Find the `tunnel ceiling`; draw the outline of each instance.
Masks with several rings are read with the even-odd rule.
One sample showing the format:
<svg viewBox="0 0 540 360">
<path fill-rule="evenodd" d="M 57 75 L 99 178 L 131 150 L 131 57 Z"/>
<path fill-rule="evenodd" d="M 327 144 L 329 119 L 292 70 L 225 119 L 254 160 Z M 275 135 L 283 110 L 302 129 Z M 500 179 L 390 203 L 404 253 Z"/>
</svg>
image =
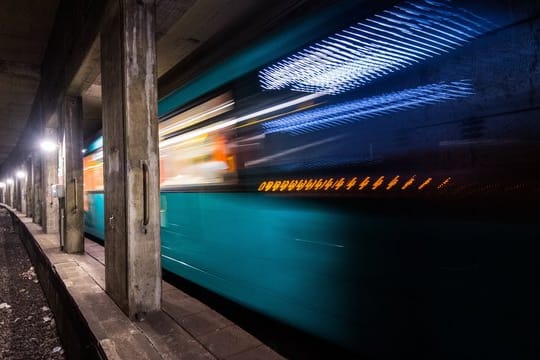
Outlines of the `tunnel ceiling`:
<svg viewBox="0 0 540 360">
<path fill-rule="evenodd" d="M 0 163 L 4 162 L 16 144 L 25 127 L 40 80 L 40 66 L 42 62 L 50 32 L 54 21 L 58 0 L 37 1 L 33 0 L 2 0 L 0 15 L 0 151 Z"/>
<path fill-rule="evenodd" d="M 157 71 L 159 78 L 211 38 L 217 34 L 244 20 L 262 9 L 266 9 L 270 6 L 282 6 L 287 3 L 298 3 L 303 1 L 277 0 L 172 0 L 156 0 L 156 9 Z M 96 79 L 83 93 L 83 131 L 86 137 L 91 136 L 101 128 L 101 80 L 98 75 Z M 98 55 L 94 54 L 95 58 L 99 59 Z"/>
<path fill-rule="evenodd" d="M 156 9 L 157 72 L 159 78 L 172 72 L 178 71 L 175 67 L 199 49 L 210 43 L 220 46 L 225 42 L 230 41 L 226 34 L 237 34 L 250 27 L 255 22 L 258 28 L 263 28 L 280 16 L 306 3 L 309 0 L 156 0 Z M 98 74 L 97 77 L 82 94 L 83 100 L 83 133 L 88 140 L 101 129 L 101 80 Z M 99 59 L 99 54 L 94 54 L 94 58 Z M 187 71 L 183 66 L 180 72 Z"/>
<path fill-rule="evenodd" d="M 33 0 L 2 0 L 0 15 L 0 164 L 4 163 L 17 144 L 25 129 L 40 80 L 40 69 L 60 0 L 37 1 Z M 252 21 L 257 21 L 255 15 L 266 14 L 269 19 L 306 2 L 305 0 L 156 0 L 157 26 L 156 33 L 157 47 L 158 76 L 164 75 L 199 48 L 233 28 L 242 28 Z M 95 76 L 84 81 L 88 84 L 82 89 L 83 105 L 83 130 L 85 137 L 91 136 L 101 128 L 101 80 L 99 74 L 99 50 L 91 55 L 90 67 L 96 68 L 88 72 Z"/>
</svg>

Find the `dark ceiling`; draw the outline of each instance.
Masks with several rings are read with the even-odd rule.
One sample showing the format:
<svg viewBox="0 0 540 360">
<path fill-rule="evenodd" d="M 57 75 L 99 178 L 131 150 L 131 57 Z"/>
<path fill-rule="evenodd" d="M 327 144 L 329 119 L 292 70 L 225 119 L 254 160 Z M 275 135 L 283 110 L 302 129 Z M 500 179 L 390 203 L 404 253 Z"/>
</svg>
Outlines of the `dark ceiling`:
<svg viewBox="0 0 540 360">
<path fill-rule="evenodd" d="M 60 0 L 37 1 L 33 0 L 2 0 L 2 10 L 0 14 L 0 124 L 0 165 L 5 162 L 17 144 L 25 129 L 40 80 L 40 69 Z M 243 27 L 252 29 L 266 26 L 275 18 L 306 2 L 305 0 L 157 0 L 157 50 L 158 76 L 162 77 L 173 69 L 178 73 L 178 67 L 184 60 L 209 44 L 216 45 L 216 37 L 223 41 L 223 34 L 241 34 Z M 85 78 L 85 86 L 80 89 L 83 100 L 83 130 L 87 138 L 101 128 L 101 84 L 99 72 L 99 47 L 91 53 L 89 77 Z"/>
<path fill-rule="evenodd" d="M 17 143 L 25 127 L 40 80 L 40 66 L 42 62 L 58 4 L 58 0 L 37 1 L 33 0 L 2 0 L 2 11 L 0 11 L 0 125 L 0 163 L 3 163 Z"/>
</svg>

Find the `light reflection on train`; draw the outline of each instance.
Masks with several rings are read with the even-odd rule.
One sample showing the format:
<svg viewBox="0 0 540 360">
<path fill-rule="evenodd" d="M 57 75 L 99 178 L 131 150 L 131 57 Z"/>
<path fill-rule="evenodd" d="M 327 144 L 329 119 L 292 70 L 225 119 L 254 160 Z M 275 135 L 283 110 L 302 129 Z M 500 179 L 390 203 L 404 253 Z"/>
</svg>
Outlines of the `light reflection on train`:
<svg viewBox="0 0 540 360">
<path fill-rule="evenodd" d="M 212 70 L 224 78 L 237 74 L 223 84 L 211 85 L 202 77 L 194 82 L 207 90 L 197 96 L 182 87 L 160 101 L 160 147 L 162 264 L 166 269 L 233 300 L 355 351 L 384 352 L 389 343 L 401 352 L 416 346 L 426 331 L 410 311 L 412 307 L 419 317 L 426 316 L 415 304 L 423 290 L 429 294 L 429 274 L 441 272 L 435 261 L 442 259 L 447 269 L 457 265 L 470 272 L 485 264 L 473 257 L 465 261 L 448 257 L 456 239 L 475 245 L 484 239 L 536 238 L 538 227 L 521 230 L 494 223 L 482 224 L 458 217 L 435 217 L 431 207 L 451 199 L 461 199 L 464 210 L 471 204 L 503 200 L 525 202 L 539 198 L 540 135 L 537 85 L 540 71 L 526 73 L 513 65 L 526 63 L 534 68 L 537 48 L 523 44 L 533 43 L 534 33 L 523 24 L 538 24 L 531 11 L 500 12 L 496 2 L 490 6 L 463 2 L 421 0 L 404 3 L 364 18 L 326 22 L 326 34 L 287 45 L 287 33 L 280 33 L 283 49 L 268 51 L 266 60 L 245 70 L 246 59 L 252 59 L 248 51 Z M 85 229 L 89 234 L 104 238 L 102 138 L 90 145 L 84 159 Z M 428 331 L 442 337 L 449 336 L 448 322 L 471 319 L 471 311 L 453 307 L 445 299 L 437 298 L 432 306 L 449 308 Z M 269 42 L 261 41 L 257 52 L 271 47 Z M 411 242 L 420 251 L 407 251 Z"/>
</svg>

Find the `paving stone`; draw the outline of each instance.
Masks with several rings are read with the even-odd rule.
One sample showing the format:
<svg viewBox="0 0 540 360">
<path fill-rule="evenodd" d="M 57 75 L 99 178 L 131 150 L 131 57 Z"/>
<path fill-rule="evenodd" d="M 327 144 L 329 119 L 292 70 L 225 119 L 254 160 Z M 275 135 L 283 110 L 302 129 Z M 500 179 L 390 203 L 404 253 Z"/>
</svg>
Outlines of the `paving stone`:
<svg viewBox="0 0 540 360">
<path fill-rule="evenodd" d="M 212 310 L 209 310 L 183 317 L 178 320 L 182 327 L 188 331 L 195 336 L 201 336 L 231 325 L 233 324 L 232 322 L 218 313 Z"/>
<path fill-rule="evenodd" d="M 164 359 L 215 359 L 204 347 L 182 328 L 171 318 L 162 312 L 153 314 L 149 314 L 147 318 L 142 322 L 137 323 L 138 327 L 143 330 Z"/>
<path fill-rule="evenodd" d="M 214 354 L 219 358 L 223 358 L 258 347 L 261 343 L 260 341 L 237 326 L 234 325 L 226 327 L 196 338 L 203 344 Z"/>
<path fill-rule="evenodd" d="M 165 296 L 162 300 L 162 309 L 174 318 L 179 319 L 185 316 L 209 310 L 207 306 L 198 301 L 194 299 L 189 297 L 175 298 L 171 296 Z"/>
<path fill-rule="evenodd" d="M 286 359 L 266 346 L 263 345 L 258 347 L 233 355 L 227 358 L 227 360 L 281 360 Z"/>
</svg>

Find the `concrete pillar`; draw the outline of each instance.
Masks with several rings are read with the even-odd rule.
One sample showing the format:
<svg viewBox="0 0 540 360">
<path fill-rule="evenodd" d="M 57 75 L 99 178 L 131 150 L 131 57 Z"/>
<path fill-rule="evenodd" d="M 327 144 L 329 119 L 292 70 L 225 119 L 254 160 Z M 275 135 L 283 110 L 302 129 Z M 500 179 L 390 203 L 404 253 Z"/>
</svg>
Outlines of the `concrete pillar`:
<svg viewBox="0 0 540 360">
<path fill-rule="evenodd" d="M 19 184 L 19 180 L 17 177 L 15 171 L 13 174 L 13 206 L 15 209 L 20 211 L 20 202 L 19 200 L 20 196 L 19 188 L 20 188 Z"/>
<path fill-rule="evenodd" d="M 27 217 L 33 217 L 33 189 L 32 166 L 32 157 L 35 155 L 30 155 L 30 157 L 26 160 L 25 164 L 26 178 L 26 200 L 25 204 L 26 208 L 26 212 L 25 212 Z"/>
<path fill-rule="evenodd" d="M 104 148 L 105 210 L 106 227 L 105 232 L 106 286 L 107 291 L 125 313 L 133 319 L 142 319 L 147 312 L 159 310 L 161 301 L 160 238 L 159 213 L 159 176 L 156 63 L 155 34 L 155 0 L 111 0 L 106 20 L 103 25 L 101 39 L 102 92 Z"/>
<path fill-rule="evenodd" d="M 58 182 L 58 150 L 43 153 L 42 162 L 42 171 L 43 177 L 42 181 L 43 185 L 43 192 L 45 195 L 44 202 L 42 206 L 42 225 L 44 233 L 58 233 L 59 227 L 59 208 L 58 199 L 52 196 L 52 185 L 57 184 Z M 45 128 L 45 137 L 54 141 L 57 141 L 57 128 Z"/>
<path fill-rule="evenodd" d="M 14 180 L 11 178 L 9 178 L 7 182 L 7 204 L 11 207 L 13 208 L 14 206 Z"/>
<path fill-rule="evenodd" d="M 13 177 L 11 178 L 10 191 L 10 206 L 14 209 L 16 204 L 15 199 L 15 189 L 16 191 L 15 184 L 15 178 Z"/>
<path fill-rule="evenodd" d="M 12 184 L 12 208 L 17 209 L 17 181 L 16 177 L 12 174 L 13 183 Z"/>
<path fill-rule="evenodd" d="M 82 171 L 83 169 L 82 156 L 83 141 L 81 124 L 82 120 L 82 97 L 66 97 L 63 109 L 63 115 L 64 147 L 64 186 L 65 190 L 64 207 L 64 230 L 63 228 L 64 250 L 68 253 L 77 253 L 84 252 L 83 207 L 83 178 Z"/>
<path fill-rule="evenodd" d="M 27 175 L 25 169 L 24 171 L 25 166 L 23 165 L 26 163 L 23 163 L 20 170 L 24 175 L 24 177 L 18 178 L 19 194 L 19 203 L 20 211 L 24 214 L 26 214 L 26 191 Z"/>
<path fill-rule="evenodd" d="M 17 180 L 15 176 L 13 176 L 12 179 L 13 179 L 12 188 L 12 208 L 16 209 L 17 207 Z"/>
<path fill-rule="evenodd" d="M 33 210 L 32 214 L 33 222 L 37 224 L 41 224 L 42 220 L 42 200 L 43 196 L 42 191 L 41 161 L 41 153 L 36 153 L 32 158 L 32 176 L 31 174 L 32 182 L 32 204 Z"/>
</svg>

